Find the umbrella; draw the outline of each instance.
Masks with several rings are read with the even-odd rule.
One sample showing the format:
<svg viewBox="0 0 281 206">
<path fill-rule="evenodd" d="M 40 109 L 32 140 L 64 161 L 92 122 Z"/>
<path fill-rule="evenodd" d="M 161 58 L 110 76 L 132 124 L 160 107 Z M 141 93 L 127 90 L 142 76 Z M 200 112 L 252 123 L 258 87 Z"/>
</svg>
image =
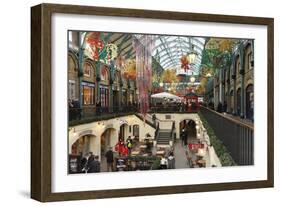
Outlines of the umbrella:
<svg viewBox="0 0 281 206">
<path fill-rule="evenodd" d="M 159 93 L 151 95 L 151 98 L 159 99 L 163 99 L 165 98 L 169 99 L 180 100 L 181 98 L 177 96 L 170 93 L 164 92 L 160 93 Z"/>
</svg>

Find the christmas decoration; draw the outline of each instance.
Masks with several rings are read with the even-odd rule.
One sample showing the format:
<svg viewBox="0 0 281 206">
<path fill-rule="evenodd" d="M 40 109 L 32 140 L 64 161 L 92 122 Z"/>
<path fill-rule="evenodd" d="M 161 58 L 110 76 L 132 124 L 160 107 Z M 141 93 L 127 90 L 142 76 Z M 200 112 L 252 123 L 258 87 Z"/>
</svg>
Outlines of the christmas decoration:
<svg viewBox="0 0 281 206">
<path fill-rule="evenodd" d="M 184 69 L 185 73 L 188 69 L 189 71 L 189 60 L 187 55 L 183 55 L 180 59 L 181 63 L 181 68 Z"/>
<path fill-rule="evenodd" d="M 86 40 L 90 47 L 92 51 L 92 57 L 94 60 L 95 61 L 99 61 L 100 57 L 100 53 L 101 54 L 104 47 L 104 43 L 101 39 L 100 36 L 100 32 L 91 32 L 87 34 L 86 39 Z"/>
<path fill-rule="evenodd" d="M 117 45 L 113 44 L 107 44 L 106 47 L 106 54 L 107 52 L 106 61 L 108 63 L 112 60 L 116 59 L 117 57 Z"/>
<path fill-rule="evenodd" d="M 136 62 L 137 80 L 139 96 L 140 112 L 142 113 L 144 120 L 148 110 L 149 106 L 149 96 L 148 94 L 152 87 L 152 53 L 151 55 L 152 48 L 154 44 L 153 36 L 148 35 L 144 35 L 141 37 L 142 41 L 141 43 L 137 37 L 133 36 L 133 42 L 134 48 L 136 52 Z"/>
</svg>

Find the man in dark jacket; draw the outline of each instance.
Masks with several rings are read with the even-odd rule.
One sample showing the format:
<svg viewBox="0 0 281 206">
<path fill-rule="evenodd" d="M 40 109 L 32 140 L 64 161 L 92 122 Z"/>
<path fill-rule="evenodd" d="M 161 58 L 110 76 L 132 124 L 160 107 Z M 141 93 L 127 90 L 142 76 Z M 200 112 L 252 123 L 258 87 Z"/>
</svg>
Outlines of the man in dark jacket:
<svg viewBox="0 0 281 206">
<path fill-rule="evenodd" d="M 95 155 L 93 159 L 91 159 L 88 163 L 88 169 L 89 167 L 88 172 L 89 173 L 96 173 L 100 172 L 100 167 L 99 156 Z"/>
<path fill-rule="evenodd" d="M 112 173 L 113 169 L 113 160 L 114 162 L 113 156 L 113 152 L 111 146 L 108 151 L 107 151 L 105 155 L 107 163 L 107 172 L 111 171 Z"/>
</svg>

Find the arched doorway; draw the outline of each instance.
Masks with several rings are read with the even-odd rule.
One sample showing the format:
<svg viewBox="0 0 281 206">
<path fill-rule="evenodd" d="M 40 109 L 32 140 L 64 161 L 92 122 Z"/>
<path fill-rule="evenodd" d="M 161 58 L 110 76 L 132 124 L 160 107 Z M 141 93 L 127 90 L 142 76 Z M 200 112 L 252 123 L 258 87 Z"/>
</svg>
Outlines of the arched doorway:
<svg viewBox="0 0 281 206">
<path fill-rule="evenodd" d="M 238 98 L 236 98 L 237 102 L 236 101 L 237 108 L 237 115 L 240 115 L 241 111 L 241 89 L 240 87 L 237 91 L 236 97 Z"/>
<path fill-rule="evenodd" d="M 246 91 L 246 118 L 248 119 L 253 120 L 254 114 L 254 89 L 252 84 L 251 84 L 247 86 Z"/>
<path fill-rule="evenodd" d="M 113 128 L 109 128 L 107 129 L 102 133 L 100 143 L 101 155 L 103 158 L 106 152 L 109 148 L 109 147 L 113 147 L 117 142 L 117 137 L 116 130 Z"/>
<path fill-rule="evenodd" d="M 92 152 L 94 153 L 92 154 L 96 154 L 98 153 L 97 148 L 94 143 L 95 137 L 94 135 L 85 135 L 83 136 L 82 136 L 73 143 L 71 147 L 71 155 L 80 155 L 85 156 L 87 153 Z"/>
<path fill-rule="evenodd" d="M 196 129 L 196 125 L 195 121 L 187 119 L 183 120 L 179 123 L 179 128 L 180 132 L 179 133 L 181 140 L 183 140 L 183 138 L 187 133 L 187 143 L 190 143 L 196 140 L 196 133 L 197 135 Z"/>
<path fill-rule="evenodd" d="M 139 140 L 139 125 L 133 125 L 133 133 L 134 139 Z"/>
<path fill-rule="evenodd" d="M 120 127 L 118 138 L 119 136 L 119 140 L 125 141 L 128 137 L 128 132 L 129 126 L 128 125 L 124 123 L 124 125 L 123 123 Z"/>
</svg>

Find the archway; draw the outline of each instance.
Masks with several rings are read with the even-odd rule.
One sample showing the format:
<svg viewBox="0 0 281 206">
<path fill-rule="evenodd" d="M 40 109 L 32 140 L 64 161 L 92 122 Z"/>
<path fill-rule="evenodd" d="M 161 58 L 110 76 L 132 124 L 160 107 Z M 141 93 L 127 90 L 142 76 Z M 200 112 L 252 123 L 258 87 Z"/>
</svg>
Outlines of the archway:
<svg viewBox="0 0 281 206">
<path fill-rule="evenodd" d="M 237 108 L 237 115 L 240 115 L 241 111 L 241 89 L 240 87 L 237 91 L 236 97 L 238 98 L 236 98 L 237 102 L 236 101 Z"/>
<path fill-rule="evenodd" d="M 246 89 L 246 118 L 249 119 L 253 120 L 254 114 L 254 89 L 252 84 L 249 84 Z"/>
<path fill-rule="evenodd" d="M 109 147 L 113 147 L 117 142 L 117 136 L 116 129 L 112 128 L 108 128 L 102 133 L 100 141 L 100 149 L 101 153 L 100 151 L 102 157 L 104 157 L 104 156 L 106 152 L 109 148 Z"/>
<path fill-rule="evenodd" d="M 190 143 L 195 141 L 196 139 L 196 135 L 197 133 L 196 128 L 196 124 L 194 120 L 190 119 L 184 119 L 186 120 L 182 120 L 179 124 L 179 130 L 180 130 L 179 134 L 182 141 L 185 141 L 184 138 L 185 135 L 187 135 L 187 139 L 186 143 Z"/>
<path fill-rule="evenodd" d="M 135 140 L 139 140 L 139 125 L 135 124 L 137 125 L 133 125 L 133 135 Z"/>
<path fill-rule="evenodd" d="M 119 140 L 125 141 L 128 137 L 128 133 L 129 127 L 128 125 L 124 123 L 124 125 L 123 123 L 120 127 L 118 138 L 119 136 Z"/>
<path fill-rule="evenodd" d="M 94 154 L 98 154 L 98 152 L 99 152 L 96 144 L 95 143 L 96 136 L 87 134 L 89 135 L 80 136 L 72 145 L 71 148 L 71 155 L 78 155 L 85 156 L 87 153 L 92 152 Z"/>
</svg>

